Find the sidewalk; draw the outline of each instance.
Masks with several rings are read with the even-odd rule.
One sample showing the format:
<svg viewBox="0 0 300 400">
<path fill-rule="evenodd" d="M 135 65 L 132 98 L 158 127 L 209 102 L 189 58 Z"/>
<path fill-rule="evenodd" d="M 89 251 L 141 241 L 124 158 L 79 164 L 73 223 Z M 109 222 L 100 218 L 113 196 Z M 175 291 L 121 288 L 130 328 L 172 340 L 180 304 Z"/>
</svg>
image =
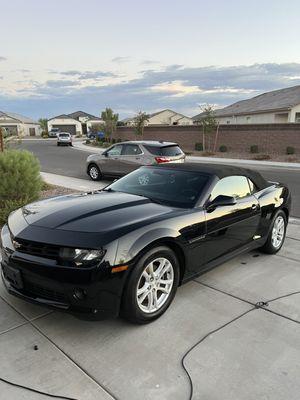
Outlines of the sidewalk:
<svg viewBox="0 0 300 400">
<path fill-rule="evenodd" d="M 76 178 L 60 175 L 49 173 L 41 172 L 42 179 L 48 183 L 53 185 L 65 187 L 73 190 L 82 191 L 89 191 L 98 190 L 103 188 L 108 185 L 112 181 L 103 181 L 95 182 L 89 179 L 82 179 Z"/>
<path fill-rule="evenodd" d="M 209 163 L 234 164 L 242 165 L 247 166 L 262 166 L 272 168 L 297 169 L 300 169 L 300 163 L 277 162 L 271 161 L 262 161 L 239 159 L 225 158 L 209 157 L 191 156 L 187 156 L 186 159 L 188 162 Z M 73 148 L 79 150 L 85 151 L 92 154 L 100 154 L 106 149 L 102 148 L 93 148 L 95 147 L 85 145 L 82 141 L 77 141 L 73 143 Z"/>
</svg>

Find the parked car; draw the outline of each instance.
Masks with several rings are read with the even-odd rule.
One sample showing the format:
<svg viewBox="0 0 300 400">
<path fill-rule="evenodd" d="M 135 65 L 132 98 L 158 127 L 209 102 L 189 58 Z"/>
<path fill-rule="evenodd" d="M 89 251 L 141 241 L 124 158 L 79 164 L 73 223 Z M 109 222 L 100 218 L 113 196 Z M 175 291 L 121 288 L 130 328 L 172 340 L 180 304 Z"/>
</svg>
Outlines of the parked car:
<svg viewBox="0 0 300 400">
<path fill-rule="evenodd" d="M 180 163 L 185 161 L 185 154 L 180 148 L 177 143 L 158 141 L 128 141 L 115 144 L 108 148 L 101 154 L 96 154 L 90 155 L 87 159 L 87 172 L 92 180 L 99 180 L 103 178 L 103 176 L 114 177 L 122 176 L 138 168 L 143 165 L 149 165 L 165 163 Z"/>
<path fill-rule="evenodd" d="M 57 134 L 57 146 L 64 145 L 72 146 L 72 135 L 70 133 L 66 132 L 61 132 Z"/>
<path fill-rule="evenodd" d="M 9 293 L 29 301 L 72 313 L 82 318 L 100 319 L 105 317 L 120 315 L 136 323 L 147 323 L 161 316 L 171 304 L 178 286 L 198 276 L 213 267 L 243 252 L 258 248 L 267 253 L 273 254 L 279 251 L 284 242 L 291 204 L 291 194 L 284 184 L 268 182 L 257 172 L 246 169 L 222 165 L 188 164 L 168 164 L 141 167 L 103 189 L 95 192 L 57 197 L 30 204 L 12 213 L 1 232 L 2 252 L 2 275 L 5 286 Z"/>
<path fill-rule="evenodd" d="M 57 137 L 57 135 L 60 131 L 60 129 L 58 128 L 53 128 L 48 132 L 48 136 L 51 137 Z"/>
<path fill-rule="evenodd" d="M 92 139 L 93 140 L 97 138 L 100 139 L 104 139 L 105 135 L 104 132 L 100 131 L 96 132 L 89 131 L 86 136 L 87 136 L 88 139 Z"/>
</svg>

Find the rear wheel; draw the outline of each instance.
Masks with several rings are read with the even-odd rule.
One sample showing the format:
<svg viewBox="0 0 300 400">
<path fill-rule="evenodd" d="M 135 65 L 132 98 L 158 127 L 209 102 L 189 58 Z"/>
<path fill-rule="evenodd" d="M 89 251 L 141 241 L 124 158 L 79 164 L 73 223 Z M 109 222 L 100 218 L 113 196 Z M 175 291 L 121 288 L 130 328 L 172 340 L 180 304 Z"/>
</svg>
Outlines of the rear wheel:
<svg viewBox="0 0 300 400">
<path fill-rule="evenodd" d="M 274 254 L 278 252 L 281 248 L 283 244 L 285 239 L 287 223 L 287 219 L 285 213 L 281 210 L 279 210 L 275 215 L 273 219 L 272 225 L 266 242 L 264 246 L 260 249 L 264 252 L 270 254 Z"/>
<path fill-rule="evenodd" d="M 167 309 L 170 305 L 175 295 L 179 280 L 179 263 L 173 251 L 167 247 L 161 246 L 149 250 L 138 262 L 131 274 L 124 292 L 122 306 L 121 315 L 130 321 L 135 323 L 142 324 L 148 323 L 160 317 Z"/>
<path fill-rule="evenodd" d="M 91 179 L 95 181 L 97 181 L 101 179 L 102 177 L 101 172 L 97 165 L 93 164 L 91 164 L 88 168 L 88 173 Z"/>
</svg>

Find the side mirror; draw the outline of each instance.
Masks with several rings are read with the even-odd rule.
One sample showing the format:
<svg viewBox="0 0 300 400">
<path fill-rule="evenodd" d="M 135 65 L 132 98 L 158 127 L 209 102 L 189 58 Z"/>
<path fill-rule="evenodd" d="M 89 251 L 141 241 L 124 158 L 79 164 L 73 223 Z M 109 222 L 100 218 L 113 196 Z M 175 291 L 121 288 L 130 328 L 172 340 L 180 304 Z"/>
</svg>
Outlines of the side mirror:
<svg viewBox="0 0 300 400">
<path fill-rule="evenodd" d="M 228 196 L 224 195 L 218 195 L 213 201 L 208 204 L 207 209 L 209 211 L 211 211 L 218 207 L 223 206 L 228 206 L 235 205 L 237 202 L 235 197 Z"/>
<path fill-rule="evenodd" d="M 106 157 L 108 157 L 108 153 L 106 152 L 105 152 L 102 154 Z"/>
</svg>

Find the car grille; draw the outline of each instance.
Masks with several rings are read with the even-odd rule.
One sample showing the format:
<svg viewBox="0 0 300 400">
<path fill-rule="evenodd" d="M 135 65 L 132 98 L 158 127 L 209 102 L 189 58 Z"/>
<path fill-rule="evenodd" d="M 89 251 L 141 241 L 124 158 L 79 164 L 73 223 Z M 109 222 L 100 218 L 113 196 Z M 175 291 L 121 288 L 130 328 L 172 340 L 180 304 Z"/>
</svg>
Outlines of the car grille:
<svg viewBox="0 0 300 400">
<path fill-rule="evenodd" d="M 27 241 L 19 239 L 13 241 L 15 247 L 17 251 L 28 254 L 32 255 L 39 256 L 51 259 L 58 259 L 59 255 L 59 253 L 60 247 L 41 243 Z"/>
<path fill-rule="evenodd" d="M 45 299 L 55 301 L 61 303 L 66 303 L 67 300 L 65 294 L 56 290 L 51 289 L 40 285 L 36 283 L 31 282 L 25 278 L 23 278 L 24 287 L 25 291 L 30 293 L 32 295 Z"/>
</svg>

